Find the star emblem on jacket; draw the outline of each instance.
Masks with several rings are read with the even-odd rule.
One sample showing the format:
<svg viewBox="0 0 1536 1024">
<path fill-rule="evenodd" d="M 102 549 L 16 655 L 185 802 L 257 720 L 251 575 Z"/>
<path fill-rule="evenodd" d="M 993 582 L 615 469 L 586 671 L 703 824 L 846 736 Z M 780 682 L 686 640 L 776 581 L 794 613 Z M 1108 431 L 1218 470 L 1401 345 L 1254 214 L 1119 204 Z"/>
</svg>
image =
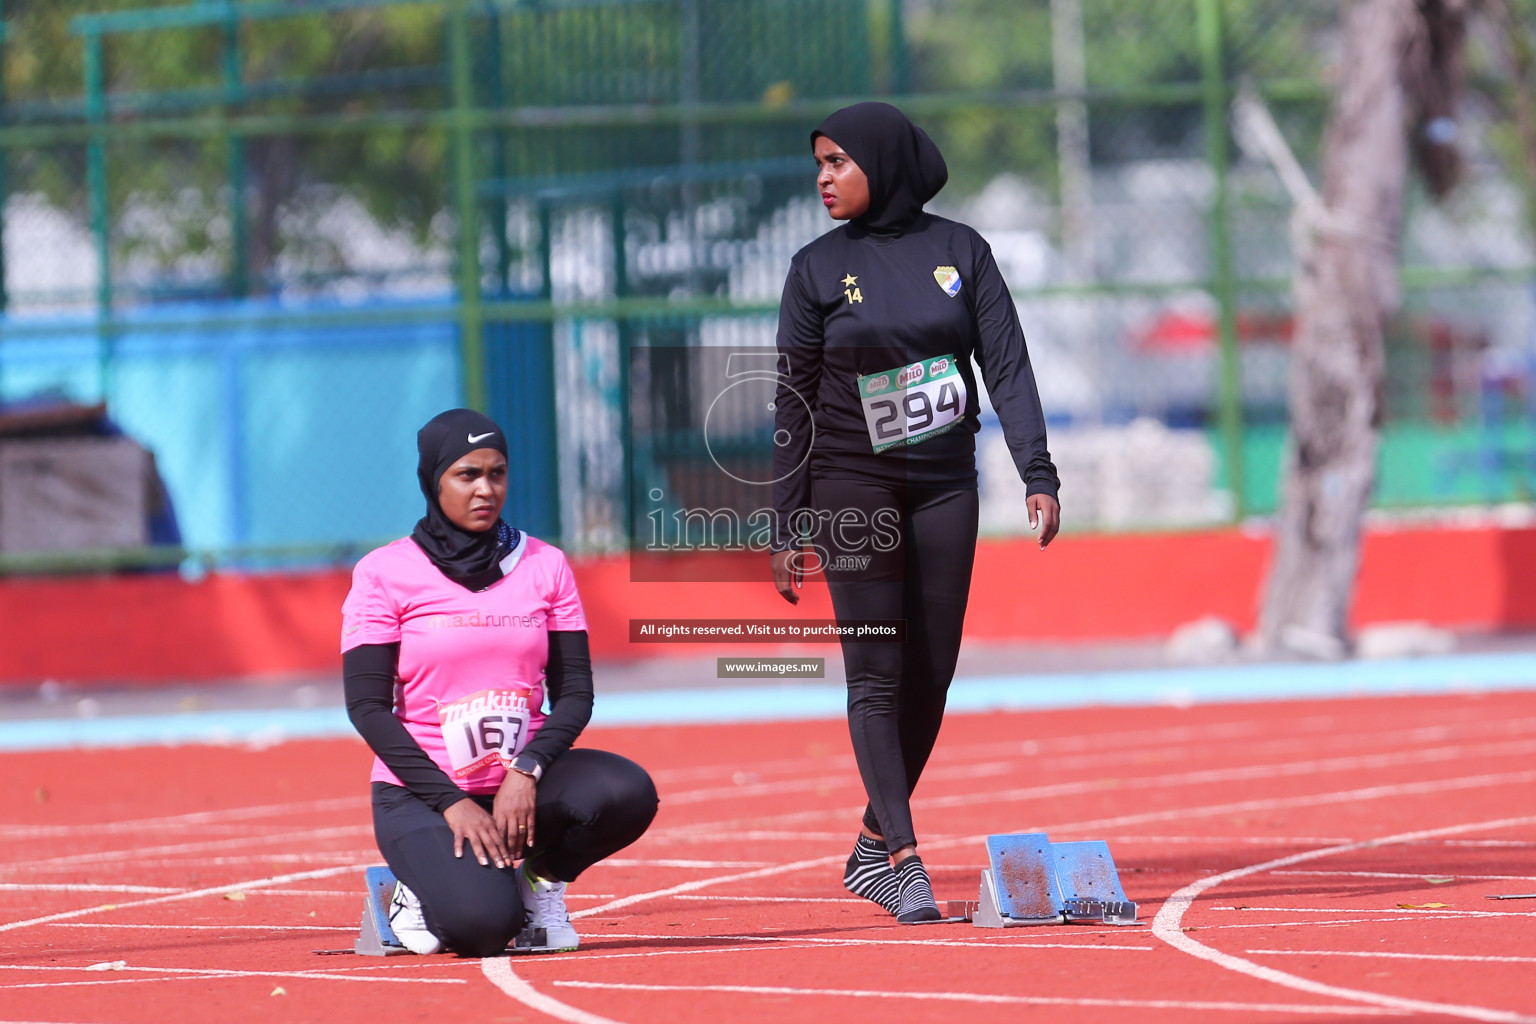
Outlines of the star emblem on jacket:
<svg viewBox="0 0 1536 1024">
<path fill-rule="evenodd" d="M 845 300 L 849 303 L 862 303 L 864 300 L 861 290 L 857 285 L 857 276 L 846 273 L 841 282 L 844 287 Z"/>
</svg>

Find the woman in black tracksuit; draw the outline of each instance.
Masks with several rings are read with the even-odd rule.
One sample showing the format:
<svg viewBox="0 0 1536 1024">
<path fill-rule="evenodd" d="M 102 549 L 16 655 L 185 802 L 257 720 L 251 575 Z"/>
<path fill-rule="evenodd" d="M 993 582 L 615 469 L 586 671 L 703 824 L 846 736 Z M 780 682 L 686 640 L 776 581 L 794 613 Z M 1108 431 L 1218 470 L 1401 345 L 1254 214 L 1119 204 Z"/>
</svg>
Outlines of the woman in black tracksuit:
<svg viewBox="0 0 1536 1024">
<path fill-rule="evenodd" d="M 833 219 L 846 222 L 796 253 L 783 291 L 777 341 L 781 374 L 775 404 L 773 577 L 777 589 L 793 604 L 804 573 L 825 571 L 837 620 L 906 620 L 904 641 L 843 641 L 851 738 L 869 803 L 843 882 L 850 891 L 877 902 L 905 924 L 940 918 L 916 844 L 909 799 L 935 743 L 957 658 L 976 544 L 978 504 L 974 435 L 979 428 L 975 358 L 1027 492 L 1027 504 L 1043 549 L 1059 528 L 1058 478 L 1047 449 L 1045 424 L 1016 308 L 985 241 L 971 228 L 922 211 L 948 178 L 944 159 L 927 135 L 888 103 L 861 103 L 835 112 L 811 134 L 821 196 Z"/>
</svg>

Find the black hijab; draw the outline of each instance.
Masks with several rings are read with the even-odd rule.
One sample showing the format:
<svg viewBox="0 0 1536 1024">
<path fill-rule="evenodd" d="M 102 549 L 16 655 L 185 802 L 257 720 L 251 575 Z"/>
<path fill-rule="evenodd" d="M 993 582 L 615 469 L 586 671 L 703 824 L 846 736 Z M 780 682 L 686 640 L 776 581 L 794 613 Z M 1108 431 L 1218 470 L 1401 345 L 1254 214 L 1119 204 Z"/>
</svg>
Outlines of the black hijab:
<svg viewBox="0 0 1536 1024">
<path fill-rule="evenodd" d="M 452 409 L 433 418 L 418 431 L 418 482 L 427 502 L 427 513 L 415 526 L 411 537 L 433 563 L 449 578 L 473 591 L 483 590 L 502 577 L 501 562 L 516 546 L 520 535 L 502 520 L 485 532 L 466 531 L 449 520 L 441 508 L 438 496 L 439 482 L 444 472 L 464 455 L 486 447 L 506 455 L 508 450 L 504 433 L 493 420 L 471 409 Z"/>
<path fill-rule="evenodd" d="M 896 234 L 908 226 L 922 211 L 923 205 L 937 194 L 947 181 L 947 167 L 939 150 L 926 133 L 907 118 L 898 108 L 884 102 L 862 102 L 835 111 L 810 134 L 813 145 L 817 136 L 826 136 L 851 157 L 869 180 L 870 208 L 851 223 L 877 234 Z"/>
</svg>

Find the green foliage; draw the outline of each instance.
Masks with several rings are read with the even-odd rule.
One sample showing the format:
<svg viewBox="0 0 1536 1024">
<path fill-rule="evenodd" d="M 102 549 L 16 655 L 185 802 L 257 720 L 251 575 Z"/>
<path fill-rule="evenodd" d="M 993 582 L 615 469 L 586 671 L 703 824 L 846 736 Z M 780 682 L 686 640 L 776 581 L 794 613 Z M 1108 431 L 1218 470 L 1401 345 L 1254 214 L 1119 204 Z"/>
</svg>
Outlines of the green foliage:
<svg viewBox="0 0 1536 1024">
<path fill-rule="evenodd" d="M 868 0 L 733 0 L 732 4 L 697 3 L 697 23 L 689 25 L 680 0 L 617 0 L 607 3 L 471 4 L 475 100 L 481 107 L 673 104 L 689 100 L 782 102 L 799 97 L 866 94 L 872 87 Z M 259 281 L 286 247 L 319 251 L 284 226 L 308 227 L 297 201 L 302 194 L 351 194 L 382 225 L 427 240 L 448 208 L 449 149 L 443 128 L 415 125 L 329 134 L 257 135 L 241 140 L 215 133 L 206 141 L 114 141 L 108 145 L 108 200 L 115 258 L 145 257 L 168 270 L 228 248 L 234 226 L 231 172 L 243 167 L 252 277 Z M 104 37 L 103 55 L 111 121 L 247 114 L 285 116 L 441 112 L 451 107 L 444 1 L 421 2 L 242 21 L 232 33 L 223 24 L 115 32 Z M 146 6 L 139 0 L 15 0 L 5 8 L 10 33 L 4 79 L 13 119 L 77 123 L 83 114 L 84 46 L 70 24 L 80 14 L 130 11 Z M 678 163 L 685 141 L 677 125 L 547 128 L 483 133 L 477 177 L 574 175 Z M 85 223 L 89 213 L 83 144 L 32 149 L 12 163 L 10 188 L 40 191 Z M 700 159 L 711 162 L 781 156 L 804 149 L 805 127 L 728 126 L 701 130 Z M 133 208 L 161 208 L 165 217 L 150 228 L 126 214 Z M 226 81 L 229 44 L 238 48 L 238 80 Z M 696 64 L 688 64 L 688 39 L 699 41 Z"/>
<path fill-rule="evenodd" d="M 1100 161 L 1145 157 L 1151 149 L 1173 154 L 1199 156 L 1203 148 L 1201 113 L 1196 91 L 1203 77 L 1197 29 L 1198 0 L 1081 0 L 1083 49 L 1093 154 Z M 1046 93 L 1055 87 L 1051 0 L 933 0 L 916 8 L 907 22 L 915 88 L 918 93 L 953 91 Z M 1013 109 L 976 108 L 942 119 L 939 129 L 957 191 L 972 190 L 1003 170 L 1055 187 L 1055 101 L 1041 94 Z M 1309 0 L 1220 0 L 1225 31 L 1222 58 L 1230 79 L 1318 78 L 1325 40 L 1338 21 L 1338 5 Z M 1182 86 L 1191 98 L 1177 104 L 1152 97 L 1150 89 Z"/>
</svg>

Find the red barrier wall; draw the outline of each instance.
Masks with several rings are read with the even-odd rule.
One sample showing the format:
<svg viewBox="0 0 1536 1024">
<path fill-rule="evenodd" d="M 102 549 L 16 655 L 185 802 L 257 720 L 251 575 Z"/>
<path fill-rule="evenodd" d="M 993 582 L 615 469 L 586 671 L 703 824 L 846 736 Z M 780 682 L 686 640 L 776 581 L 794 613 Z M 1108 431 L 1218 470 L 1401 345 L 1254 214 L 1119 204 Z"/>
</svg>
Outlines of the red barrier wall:
<svg viewBox="0 0 1536 1024">
<path fill-rule="evenodd" d="M 339 607 L 350 583 L 346 571 L 211 577 L 193 583 L 168 575 L 0 580 L 0 684 L 27 684 L 47 680 L 128 684 L 338 673 Z M 1027 540 L 981 542 L 966 629 L 969 638 L 1017 641 L 1085 641 L 1158 637 L 1202 615 L 1219 615 L 1244 630 L 1252 629 L 1269 548 L 1268 537 L 1239 532 L 1063 538 L 1043 553 Z M 1536 529 L 1412 529 L 1375 529 L 1366 539 L 1353 622 L 1357 624 L 1420 619 L 1458 629 L 1492 630 L 1536 627 L 1536 553 Z M 766 650 L 761 645 L 633 644 L 627 641 L 629 618 L 831 618 L 825 586 L 809 584 L 793 609 L 766 583 L 631 582 L 625 557 L 581 561 L 575 566 L 597 657 L 626 658 Z"/>
</svg>

